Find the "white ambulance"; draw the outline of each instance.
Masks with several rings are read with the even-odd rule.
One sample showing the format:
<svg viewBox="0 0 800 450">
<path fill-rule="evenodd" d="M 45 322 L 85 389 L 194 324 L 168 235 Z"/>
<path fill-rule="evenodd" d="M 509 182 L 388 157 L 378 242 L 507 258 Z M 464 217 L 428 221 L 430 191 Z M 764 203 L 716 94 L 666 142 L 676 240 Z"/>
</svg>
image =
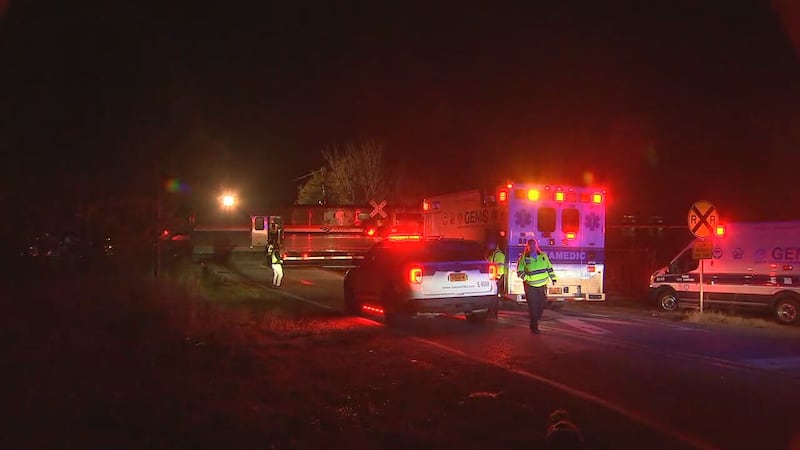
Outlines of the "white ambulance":
<svg viewBox="0 0 800 450">
<path fill-rule="evenodd" d="M 797 323 L 797 315 L 800 304 L 800 221 L 785 222 L 731 223 L 717 228 L 717 233 L 707 239 L 713 243 L 712 258 L 703 262 L 703 295 L 704 305 L 768 310 L 772 312 L 778 322 L 785 324 Z M 693 258 L 692 242 L 668 264 L 651 275 L 650 284 L 651 294 L 663 310 L 672 311 L 680 307 L 695 307 L 699 305 L 700 261 Z"/>
<path fill-rule="evenodd" d="M 542 249 L 548 253 L 558 279 L 558 285 L 548 287 L 548 301 L 584 300 L 605 301 L 604 283 L 604 251 L 606 190 L 600 189 L 540 184 L 507 184 L 488 196 L 477 189 L 426 198 L 423 203 L 424 232 L 425 236 L 439 236 L 474 240 L 487 244 L 491 241 L 497 243 L 507 256 L 505 290 L 509 299 L 524 302 L 523 282 L 516 276 L 517 262 L 529 238 L 537 238 Z"/>
</svg>

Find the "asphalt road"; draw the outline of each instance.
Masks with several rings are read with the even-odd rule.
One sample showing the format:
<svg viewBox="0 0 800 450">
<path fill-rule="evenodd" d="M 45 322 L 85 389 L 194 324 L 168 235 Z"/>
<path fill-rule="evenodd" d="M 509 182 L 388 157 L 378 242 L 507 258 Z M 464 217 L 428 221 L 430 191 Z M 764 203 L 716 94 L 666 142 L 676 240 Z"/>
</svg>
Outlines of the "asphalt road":
<svg viewBox="0 0 800 450">
<path fill-rule="evenodd" d="M 619 436 L 628 435 L 643 448 L 800 449 L 800 326 L 764 329 L 688 323 L 671 316 L 657 314 L 646 308 L 621 308 L 600 304 L 568 305 L 559 311 L 547 310 L 541 323 L 542 335 L 529 334 L 525 309 L 503 310 L 499 318 L 477 328 L 456 317 L 418 318 L 400 327 L 394 338 L 427 347 L 448 356 L 485 364 L 488 379 L 502 372 L 513 374 L 522 386 L 537 388 L 536 394 L 525 391 L 517 395 L 535 395 L 550 405 L 566 405 L 582 414 L 584 425 L 598 435 L 607 434 L 608 442 L 621 442 Z M 302 302 L 328 312 L 342 310 L 341 272 L 310 268 L 286 268 L 283 287 L 273 292 L 287 301 Z M 255 282 L 266 283 L 272 273 L 256 262 L 241 262 L 230 269 Z"/>
</svg>

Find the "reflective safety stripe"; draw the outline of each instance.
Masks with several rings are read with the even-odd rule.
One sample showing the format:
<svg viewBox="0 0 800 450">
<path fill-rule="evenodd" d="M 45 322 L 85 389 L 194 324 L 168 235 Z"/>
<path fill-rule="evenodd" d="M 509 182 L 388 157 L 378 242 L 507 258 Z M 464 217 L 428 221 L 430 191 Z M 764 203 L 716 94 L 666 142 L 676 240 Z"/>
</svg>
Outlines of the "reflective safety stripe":
<svg viewBox="0 0 800 450">
<path fill-rule="evenodd" d="M 536 270 L 529 271 L 527 270 L 524 271 L 525 275 L 532 275 L 550 272 L 552 272 L 552 269 L 538 269 Z"/>
</svg>

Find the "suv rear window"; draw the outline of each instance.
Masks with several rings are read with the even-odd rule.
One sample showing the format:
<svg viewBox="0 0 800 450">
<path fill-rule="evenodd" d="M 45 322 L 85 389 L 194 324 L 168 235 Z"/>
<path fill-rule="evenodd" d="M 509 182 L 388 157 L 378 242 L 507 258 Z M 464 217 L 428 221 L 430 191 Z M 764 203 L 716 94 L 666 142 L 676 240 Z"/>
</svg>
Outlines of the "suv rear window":
<svg viewBox="0 0 800 450">
<path fill-rule="evenodd" d="M 398 258 L 417 260 L 421 262 L 471 261 L 481 260 L 485 260 L 485 253 L 483 248 L 478 242 L 472 241 L 430 241 L 418 243 L 406 243 L 394 246 L 391 251 L 396 254 Z"/>
</svg>

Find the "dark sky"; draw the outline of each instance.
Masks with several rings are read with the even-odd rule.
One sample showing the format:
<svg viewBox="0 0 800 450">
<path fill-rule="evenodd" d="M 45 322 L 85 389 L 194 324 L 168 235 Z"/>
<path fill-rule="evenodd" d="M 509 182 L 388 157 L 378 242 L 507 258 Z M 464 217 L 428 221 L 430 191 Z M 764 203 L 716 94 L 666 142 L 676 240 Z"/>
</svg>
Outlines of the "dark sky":
<svg viewBox="0 0 800 450">
<path fill-rule="evenodd" d="M 777 12 L 762 1 L 487 2 L 481 7 L 468 2 L 305 2 L 155 2 L 12 1 L 0 24 L 4 116 L 5 191 L 50 193 L 64 182 L 85 194 L 104 195 L 147 186 L 155 162 L 175 173 L 203 172 L 194 185 L 231 185 L 260 202 L 293 200 L 296 186 L 291 180 L 321 166 L 322 147 L 368 137 L 385 142 L 393 165 L 400 165 L 434 192 L 494 185 L 509 180 L 583 184 L 587 181 L 607 187 L 616 211 L 666 215 L 667 222 L 682 223 L 691 203 L 702 198 L 716 202 L 724 219 L 800 219 L 800 197 L 796 192 L 800 156 L 800 64 Z"/>
</svg>

